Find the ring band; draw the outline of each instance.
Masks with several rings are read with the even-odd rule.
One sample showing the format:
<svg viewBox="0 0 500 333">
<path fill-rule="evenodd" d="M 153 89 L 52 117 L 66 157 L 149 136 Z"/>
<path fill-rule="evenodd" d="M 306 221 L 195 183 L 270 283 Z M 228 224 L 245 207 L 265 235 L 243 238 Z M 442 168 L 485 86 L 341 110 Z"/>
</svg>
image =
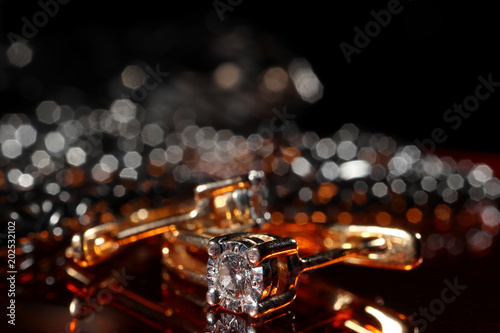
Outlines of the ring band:
<svg viewBox="0 0 500 333">
<path fill-rule="evenodd" d="M 214 237 L 207 235 L 181 232 L 174 236 L 165 236 L 170 244 L 163 262 L 175 272 L 181 274 L 184 279 L 208 286 L 207 301 L 210 305 L 217 305 L 233 313 L 245 313 L 253 317 L 266 314 L 284 307 L 291 303 L 295 297 L 298 278 L 302 272 L 343 261 L 353 264 L 375 267 L 408 270 L 421 264 L 420 245 L 420 236 L 403 230 L 379 227 L 347 226 L 342 228 L 343 236 L 333 235 L 348 240 L 340 246 L 303 258 L 299 257 L 297 241 L 293 238 L 276 236 L 271 234 L 241 233 L 228 234 Z M 189 254 L 188 247 L 207 251 L 209 256 L 206 265 L 201 265 L 199 260 Z"/>
<path fill-rule="evenodd" d="M 190 211 L 184 211 L 180 213 L 164 208 L 149 210 L 141 210 L 131 215 L 131 220 L 123 223 L 117 222 L 110 222 L 91 228 L 80 234 L 73 236 L 71 244 L 66 253 L 74 262 L 83 267 L 91 266 L 101 262 L 116 253 L 124 246 L 142 239 L 164 233 L 171 230 L 173 225 L 182 230 L 197 230 L 212 235 L 247 230 L 261 225 L 270 218 L 266 209 L 267 203 L 267 189 L 262 171 L 252 171 L 247 175 L 197 186 L 194 191 L 195 203 Z"/>
</svg>

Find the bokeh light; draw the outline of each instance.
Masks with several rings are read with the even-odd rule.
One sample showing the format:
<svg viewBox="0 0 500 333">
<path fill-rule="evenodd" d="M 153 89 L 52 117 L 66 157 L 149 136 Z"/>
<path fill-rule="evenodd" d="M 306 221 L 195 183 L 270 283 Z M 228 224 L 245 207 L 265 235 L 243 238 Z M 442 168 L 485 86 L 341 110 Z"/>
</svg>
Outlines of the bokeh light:
<svg viewBox="0 0 500 333">
<path fill-rule="evenodd" d="M 7 50 L 7 57 L 10 63 L 15 66 L 20 67 L 24 67 L 32 61 L 33 53 L 30 47 L 26 44 L 22 42 L 13 42 Z"/>
</svg>

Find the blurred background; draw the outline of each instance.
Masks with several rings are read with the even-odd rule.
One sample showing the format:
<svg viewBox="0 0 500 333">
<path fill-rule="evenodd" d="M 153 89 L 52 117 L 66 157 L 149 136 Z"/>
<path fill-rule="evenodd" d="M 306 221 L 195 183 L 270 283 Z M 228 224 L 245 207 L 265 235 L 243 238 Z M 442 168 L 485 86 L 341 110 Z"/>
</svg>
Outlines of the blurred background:
<svg viewBox="0 0 500 333">
<path fill-rule="evenodd" d="M 316 218 L 351 222 L 356 212 L 381 225 L 404 227 L 425 234 L 425 266 L 412 272 L 375 272 L 357 267 L 333 267 L 320 276 L 331 294 L 330 280 L 372 302 L 384 305 L 407 316 L 440 295 L 444 279 L 456 278 L 470 288 L 456 303 L 450 304 L 427 331 L 486 332 L 498 330 L 498 247 L 500 181 L 494 177 L 500 171 L 497 114 L 500 103 L 499 24 L 494 4 L 420 1 L 341 1 L 330 4 L 315 2 L 212 1 L 159 3 L 147 0 L 135 3 L 86 1 L 0 1 L 0 221 L 18 220 L 16 232 L 23 256 L 18 259 L 24 273 L 19 275 L 20 315 L 24 319 L 36 313 L 43 329 L 31 324 L 27 331 L 59 331 L 69 319 L 67 307 L 73 296 L 64 280 L 64 248 L 74 232 L 130 214 L 133 209 L 158 206 L 210 177 L 223 178 L 239 174 L 251 167 L 264 168 L 282 205 L 273 222 L 293 219 L 298 222 Z M 131 268 L 137 278 L 132 289 L 143 297 L 161 302 L 161 274 L 158 238 L 145 248 L 150 258 L 148 265 Z M 87 331 L 125 331 L 144 329 L 143 323 L 126 317 L 127 306 L 118 310 L 106 309 Z M 339 175 L 339 165 L 356 157 L 378 163 L 360 182 Z M 437 137 L 436 154 L 466 160 L 462 165 L 449 160 L 427 159 L 413 148 L 401 151 L 404 145 L 431 139 Z M 456 113 L 447 110 L 475 95 L 479 84 L 491 95 L 478 103 L 476 111 Z M 404 166 L 389 162 L 394 156 L 406 159 Z M 302 299 L 316 300 L 305 286 Z M 385 14 L 385 27 L 371 23 Z M 298 301 L 296 314 L 308 307 Z M 357 202 L 356 192 L 369 200 Z M 1 234 L 0 247 L 5 246 L 5 234 Z M 484 80 L 493 82 L 484 88 Z M 55 313 L 57 320 L 47 321 Z"/>
<path fill-rule="evenodd" d="M 161 86 L 170 86 L 181 75 L 194 72 L 204 80 L 213 80 L 214 72 L 222 62 L 236 62 L 245 85 L 239 87 L 246 96 L 234 97 L 234 106 L 214 107 L 209 116 L 201 114 L 198 119 L 208 123 L 250 131 L 264 118 L 273 118 L 272 107 L 280 109 L 287 104 L 302 128 L 330 134 L 345 122 L 353 122 L 364 128 L 397 136 L 409 142 L 430 137 L 433 129 L 441 126 L 449 137 L 440 146 L 479 151 L 495 151 L 496 113 L 499 97 L 495 94 L 481 103 L 478 109 L 455 130 L 442 119 L 445 111 L 474 93 L 478 76 L 493 75 L 493 80 L 499 80 L 497 61 L 500 52 L 495 38 L 500 24 L 491 5 L 453 2 L 400 1 L 401 13 L 393 14 L 390 23 L 381 29 L 359 53 L 352 53 L 349 65 L 339 45 L 344 42 L 354 46 L 355 27 L 363 28 L 374 18 L 369 12 L 387 9 L 388 1 L 341 1 L 331 7 L 320 3 L 295 4 L 285 3 L 235 2 L 236 6 L 218 6 L 220 15 L 211 1 L 193 3 L 173 2 L 160 6 L 155 2 L 147 1 L 132 5 L 70 2 L 58 5 L 58 12 L 47 20 L 29 40 L 30 59 L 16 60 L 22 67 L 13 66 L 6 53 L 9 45 L 8 34 L 12 32 L 22 37 L 23 16 L 33 23 L 33 17 L 41 8 L 37 1 L 22 2 L 2 1 L 1 22 L 2 44 L 0 82 L 4 112 L 22 111 L 32 115 L 42 100 L 53 100 L 62 105 L 107 108 L 121 93 L 131 93 L 120 78 L 127 66 L 160 66 L 162 71 L 171 73 Z M 293 58 L 306 58 L 325 89 L 320 99 L 305 109 L 284 99 L 268 98 L 264 105 L 252 100 L 248 95 L 257 91 L 257 77 L 263 70 L 276 66 L 287 67 Z M 151 105 L 152 92 L 145 101 Z M 37 17 L 40 23 L 44 23 L 43 17 Z"/>
</svg>

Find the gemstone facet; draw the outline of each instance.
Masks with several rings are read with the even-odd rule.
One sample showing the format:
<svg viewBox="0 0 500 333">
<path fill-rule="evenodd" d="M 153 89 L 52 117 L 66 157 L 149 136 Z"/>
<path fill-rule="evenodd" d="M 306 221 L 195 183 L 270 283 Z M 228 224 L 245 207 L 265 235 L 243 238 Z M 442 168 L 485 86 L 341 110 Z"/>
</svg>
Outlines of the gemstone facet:
<svg viewBox="0 0 500 333">
<path fill-rule="evenodd" d="M 237 299 L 240 298 L 245 298 L 246 294 L 251 290 L 252 276 L 252 267 L 248 260 L 242 256 L 226 250 L 220 257 L 217 262 L 219 275 L 218 286 L 221 296 L 225 296 Z"/>
<path fill-rule="evenodd" d="M 207 266 L 207 274 L 206 272 L 208 286 L 207 301 L 212 305 L 218 304 L 227 310 L 236 313 L 250 313 L 254 314 L 258 303 L 262 295 L 263 285 L 263 268 L 260 266 L 255 266 L 248 260 L 247 255 L 248 248 L 245 244 L 234 241 L 227 241 L 220 244 L 223 252 L 210 255 Z"/>
</svg>

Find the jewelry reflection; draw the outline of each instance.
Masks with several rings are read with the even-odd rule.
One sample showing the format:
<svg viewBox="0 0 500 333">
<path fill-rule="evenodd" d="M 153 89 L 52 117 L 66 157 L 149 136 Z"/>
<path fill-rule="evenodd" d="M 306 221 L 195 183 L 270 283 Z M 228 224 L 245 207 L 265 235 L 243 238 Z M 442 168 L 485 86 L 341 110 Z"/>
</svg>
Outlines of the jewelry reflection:
<svg viewBox="0 0 500 333">
<path fill-rule="evenodd" d="M 211 308 L 207 310 L 206 319 L 207 323 L 206 332 L 224 332 L 247 333 L 270 332 L 296 332 L 295 327 L 295 315 L 290 311 L 279 313 L 274 313 L 268 316 L 262 316 L 258 318 L 245 317 L 221 310 Z"/>
<path fill-rule="evenodd" d="M 191 284 L 175 275 L 164 272 L 162 285 L 163 299 L 145 297 L 148 292 L 135 291 L 132 285 L 123 286 L 112 272 L 133 271 L 133 266 L 143 263 L 144 257 L 129 254 L 119 256 L 120 262 L 113 261 L 112 269 L 102 267 L 101 272 L 90 272 L 88 268 L 83 268 L 69 261 L 66 267 L 68 275 L 67 287 L 76 294 L 69 307 L 70 313 L 74 319 L 68 326 L 70 330 L 76 332 L 92 326 L 91 322 L 101 320 L 110 314 L 103 311 L 104 306 L 108 305 L 122 312 L 123 316 L 131 316 L 153 331 L 198 332 L 306 332 L 319 328 L 324 332 L 343 332 L 347 330 L 361 333 L 372 332 L 406 333 L 414 332 L 407 317 L 382 305 L 366 299 L 340 288 L 318 275 L 312 275 L 305 279 L 301 279 L 297 299 L 288 310 L 277 311 L 255 318 L 246 315 L 230 313 L 220 308 L 208 308 L 202 293 L 195 290 Z M 111 294 L 113 299 L 104 299 L 106 294 Z M 152 289 L 159 289 L 159 285 L 152 285 Z M 295 313 L 302 314 L 296 317 Z M 150 275 L 143 272 L 139 274 Z"/>
<path fill-rule="evenodd" d="M 264 172 L 252 171 L 247 175 L 197 186 L 194 192 L 195 202 L 191 210 L 180 213 L 176 208 L 172 214 L 172 209 L 168 207 L 152 210 L 142 209 L 132 215 L 129 221 L 123 223 L 115 222 L 110 222 L 88 229 L 84 233 L 73 236 L 71 244 L 67 251 L 67 256 L 71 258 L 79 265 L 83 267 L 95 265 L 112 256 L 124 246 L 142 239 L 177 229 L 181 229 L 193 231 L 200 230 L 209 234 L 217 234 L 245 230 L 261 225 L 270 217 L 266 209 L 267 205 L 267 190 L 264 179 Z"/>
<path fill-rule="evenodd" d="M 294 303 L 301 306 L 297 311 L 311 318 L 305 326 L 301 323 L 296 323 L 295 328 L 300 332 L 316 327 L 320 327 L 328 323 L 342 331 L 347 330 L 360 333 L 377 332 L 402 333 L 414 332 L 414 329 L 410 323 L 409 317 L 383 306 L 383 302 L 380 297 L 378 302 L 371 301 L 339 287 L 333 286 L 329 282 L 318 279 L 318 281 L 311 279 L 307 282 L 303 281 L 302 288 L 307 292 L 300 292 L 298 296 L 302 304 Z M 333 310 L 333 313 L 329 316 L 322 314 L 320 307 Z M 303 305 L 307 303 L 308 309 Z"/>
<path fill-rule="evenodd" d="M 96 316 L 102 316 L 106 317 L 106 313 L 100 313 L 105 306 L 109 305 L 121 311 L 127 316 L 131 316 L 156 331 L 165 332 L 166 326 L 176 332 L 195 332 L 200 331 L 204 318 L 203 308 L 187 302 L 174 294 L 169 297 L 168 307 L 151 300 L 139 293 L 132 291 L 129 286 L 120 285 L 120 278 L 116 273 L 100 274 L 93 274 L 78 265 L 69 265 L 65 268 L 69 278 L 66 286 L 75 294 L 69 306 L 69 311 L 72 319 L 68 326 L 70 332 L 80 332 L 84 328 L 91 328 L 93 321 L 97 321 Z M 129 264 L 113 266 L 112 272 L 118 272 L 130 268 Z M 171 303 L 179 309 L 183 308 L 186 311 L 172 311 Z"/>
<path fill-rule="evenodd" d="M 228 312 L 218 309 L 210 308 L 207 312 L 207 321 L 206 332 L 233 332 L 238 333 L 279 332 L 307 332 L 319 327 L 324 332 L 343 332 L 347 329 L 352 332 L 365 333 L 383 332 L 388 333 L 408 333 L 413 331 L 409 322 L 409 318 L 392 310 L 364 299 L 340 288 L 331 286 L 326 294 L 330 296 L 334 304 L 328 307 L 335 311 L 320 311 L 316 314 L 311 315 L 311 320 L 300 321 L 296 319 L 293 311 L 278 311 L 265 316 L 254 318 Z M 309 306 L 313 305 L 313 302 Z"/>
<path fill-rule="evenodd" d="M 298 246 L 296 239 L 268 234 L 244 233 L 229 234 L 213 237 L 201 234 L 180 233 L 176 236 L 166 236 L 171 245 L 165 252 L 165 264 L 184 278 L 191 281 L 209 286 L 206 296 L 208 304 L 213 306 L 217 305 L 233 313 L 245 313 L 253 317 L 270 313 L 288 305 L 294 300 L 299 276 L 303 272 L 350 259 L 349 264 L 395 269 L 409 270 L 421 264 L 419 235 L 397 229 L 376 227 L 348 226 L 343 229 L 346 242 L 337 248 L 332 248 L 303 258 L 299 257 Z M 207 250 L 209 257 L 206 266 L 202 266 L 187 250 L 193 248 Z"/>
</svg>

